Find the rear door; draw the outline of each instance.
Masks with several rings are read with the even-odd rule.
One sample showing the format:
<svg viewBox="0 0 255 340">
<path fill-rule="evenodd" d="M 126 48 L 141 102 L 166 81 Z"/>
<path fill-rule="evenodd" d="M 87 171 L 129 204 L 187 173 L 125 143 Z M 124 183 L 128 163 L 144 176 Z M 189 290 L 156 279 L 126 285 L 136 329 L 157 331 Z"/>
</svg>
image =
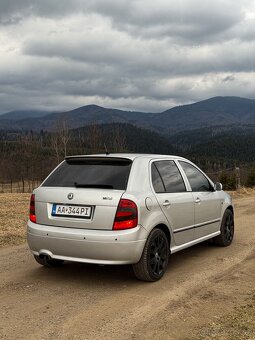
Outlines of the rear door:
<svg viewBox="0 0 255 340">
<path fill-rule="evenodd" d="M 154 161 L 151 165 L 152 182 L 157 200 L 171 227 L 172 228 L 176 245 L 180 245 L 192 241 L 194 238 L 194 201 L 192 193 L 187 191 L 185 184 L 177 166 L 173 160 L 161 160 L 159 161 Z"/>
<path fill-rule="evenodd" d="M 76 157 L 66 159 L 43 183 L 35 192 L 37 224 L 41 224 L 72 228 L 78 228 L 108 230 L 112 230 L 114 219 L 119 201 L 126 189 L 132 163 L 129 159 L 109 157 Z"/>
<path fill-rule="evenodd" d="M 187 162 L 183 161 L 179 161 L 179 165 L 180 164 L 190 184 L 195 204 L 195 239 L 211 234 L 219 230 L 220 219 L 221 215 L 222 204 L 222 200 L 219 196 L 219 192 L 214 190 L 211 184 L 204 174 L 197 168 L 191 164 Z"/>
</svg>

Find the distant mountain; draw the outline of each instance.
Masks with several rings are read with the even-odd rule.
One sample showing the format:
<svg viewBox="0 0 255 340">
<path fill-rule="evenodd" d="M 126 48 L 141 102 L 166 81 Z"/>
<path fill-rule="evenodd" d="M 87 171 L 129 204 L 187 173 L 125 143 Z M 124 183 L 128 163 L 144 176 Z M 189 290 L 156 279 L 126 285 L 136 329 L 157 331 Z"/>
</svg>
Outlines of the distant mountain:
<svg viewBox="0 0 255 340">
<path fill-rule="evenodd" d="M 58 122 L 64 119 L 67 120 L 70 127 L 73 128 L 89 125 L 92 123 L 100 124 L 115 123 L 130 123 L 135 125 L 150 126 L 150 124 L 147 124 L 147 120 L 152 118 L 151 117 L 155 114 L 149 113 L 130 111 L 126 111 L 115 109 L 106 108 L 95 105 L 88 105 L 63 113 L 51 114 L 43 118 L 48 122 L 53 121 Z"/>
<path fill-rule="evenodd" d="M 192 104 L 175 107 L 156 115 L 152 120 L 153 125 L 163 127 L 170 132 L 182 131 L 204 127 L 223 125 L 232 125 L 255 124 L 255 100 L 237 97 L 215 97 Z"/>
<path fill-rule="evenodd" d="M 37 117 L 27 117 L 23 119 L 0 119 L 0 129 L 25 130 L 35 130 L 33 131 L 45 130 L 52 131 L 57 129 L 61 121 L 66 120 L 70 129 L 89 125 L 93 123 L 98 124 L 121 123 L 134 125 L 143 128 L 152 130 L 166 135 L 173 134 L 183 131 L 222 125 L 236 127 L 255 124 L 255 100 L 237 97 L 215 97 L 192 104 L 175 107 L 161 113 L 148 113 L 132 111 L 126 111 L 115 109 L 105 108 L 95 105 L 89 105 L 65 112 L 52 113 Z"/>
<path fill-rule="evenodd" d="M 42 117 L 36 118 L 28 118 L 14 122 L 14 120 L 11 125 L 8 120 L 0 120 L 0 129 L 9 129 L 10 127 L 14 130 L 35 130 L 33 131 L 46 130 L 51 131 L 56 130 L 63 120 L 67 121 L 69 129 L 71 129 L 93 124 L 122 123 L 131 123 L 131 124 L 146 128 L 151 128 L 149 121 L 154 114 L 150 113 L 127 111 L 105 108 L 95 105 L 88 105 L 70 111 L 47 114 Z"/>
<path fill-rule="evenodd" d="M 17 121 L 22 120 L 28 118 L 37 118 L 42 117 L 49 114 L 49 111 L 45 111 L 29 110 L 21 110 L 19 111 L 13 111 L 5 113 L 0 115 L 0 120 L 15 120 Z"/>
</svg>

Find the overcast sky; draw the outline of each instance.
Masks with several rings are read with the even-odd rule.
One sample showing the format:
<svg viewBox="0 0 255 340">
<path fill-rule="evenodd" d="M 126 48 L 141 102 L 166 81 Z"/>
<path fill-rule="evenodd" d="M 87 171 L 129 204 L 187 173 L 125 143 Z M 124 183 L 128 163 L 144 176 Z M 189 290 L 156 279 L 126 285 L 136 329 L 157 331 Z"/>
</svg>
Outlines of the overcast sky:
<svg viewBox="0 0 255 340">
<path fill-rule="evenodd" d="M 255 99 L 255 1 L 213 0 L 60 0 L 0 0 L 0 113 L 18 109 L 26 109 L 67 110 L 91 103 L 108 107 L 155 112 L 162 111 L 176 105 L 193 102 L 215 96 L 235 95 Z"/>
</svg>

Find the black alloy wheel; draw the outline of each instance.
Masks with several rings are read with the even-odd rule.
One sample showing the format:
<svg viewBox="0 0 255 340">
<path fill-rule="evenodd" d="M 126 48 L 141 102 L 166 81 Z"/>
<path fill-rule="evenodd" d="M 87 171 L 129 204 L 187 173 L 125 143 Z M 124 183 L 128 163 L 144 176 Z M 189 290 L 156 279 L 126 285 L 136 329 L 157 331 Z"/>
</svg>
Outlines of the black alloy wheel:
<svg viewBox="0 0 255 340">
<path fill-rule="evenodd" d="M 218 236 L 214 238 L 215 245 L 216 244 L 220 246 L 228 246 L 232 243 L 234 236 L 234 219 L 233 212 L 229 209 L 227 209 L 224 214 L 222 221 L 221 228 L 221 234 Z"/>
<path fill-rule="evenodd" d="M 133 270 L 135 275 L 139 280 L 148 281 L 156 281 L 160 279 L 164 274 L 167 268 L 169 255 L 169 242 L 167 238 L 165 233 L 161 229 L 155 228 L 151 232 L 148 238 L 144 247 L 143 253 L 139 262 L 133 265 Z"/>
<path fill-rule="evenodd" d="M 225 242 L 230 244 L 232 242 L 234 234 L 234 227 L 233 218 L 232 214 L 228 214 L 225 221 L 225 226 L 223 230 L 224 236 L 224 238 Z"/>
<path fill-rule="evenodd" d="M 149 269 L 153 276 L 157 277 L 161 277 L 162 274 L 165 270 L 168 260 L 167 262 L 168 254 L 168 242 L 166 242 L 164 234 L 160 234 L 158 233 L 151 241 L 149 247 L 148 265 Z"/>
</svg>

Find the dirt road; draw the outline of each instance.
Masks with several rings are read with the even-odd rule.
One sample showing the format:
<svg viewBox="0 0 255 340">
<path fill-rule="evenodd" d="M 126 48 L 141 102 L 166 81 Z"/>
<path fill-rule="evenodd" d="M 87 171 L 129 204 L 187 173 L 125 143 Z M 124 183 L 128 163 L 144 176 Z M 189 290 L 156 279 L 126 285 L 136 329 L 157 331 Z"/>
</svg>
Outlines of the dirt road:
<svg viewBox="0 0 255 340">
<path fill-rule="evenodd" d="M 234 243 L 229 248 L 219 248 L 209 244 L 201 244 L 171 256 L 167 273 L 161 281 L 152 284 L 136 281 L 128 267 L 99 266 L 69 263 L 60 268 L 54 269 L 43 268 L 35 263 L 26 245 L 0 249 L 0 339 L 146 339 L 150 338 L 165 339 L 255 339 L 255 195 L 236 199 L 236 233 Z"/>
</svg>

